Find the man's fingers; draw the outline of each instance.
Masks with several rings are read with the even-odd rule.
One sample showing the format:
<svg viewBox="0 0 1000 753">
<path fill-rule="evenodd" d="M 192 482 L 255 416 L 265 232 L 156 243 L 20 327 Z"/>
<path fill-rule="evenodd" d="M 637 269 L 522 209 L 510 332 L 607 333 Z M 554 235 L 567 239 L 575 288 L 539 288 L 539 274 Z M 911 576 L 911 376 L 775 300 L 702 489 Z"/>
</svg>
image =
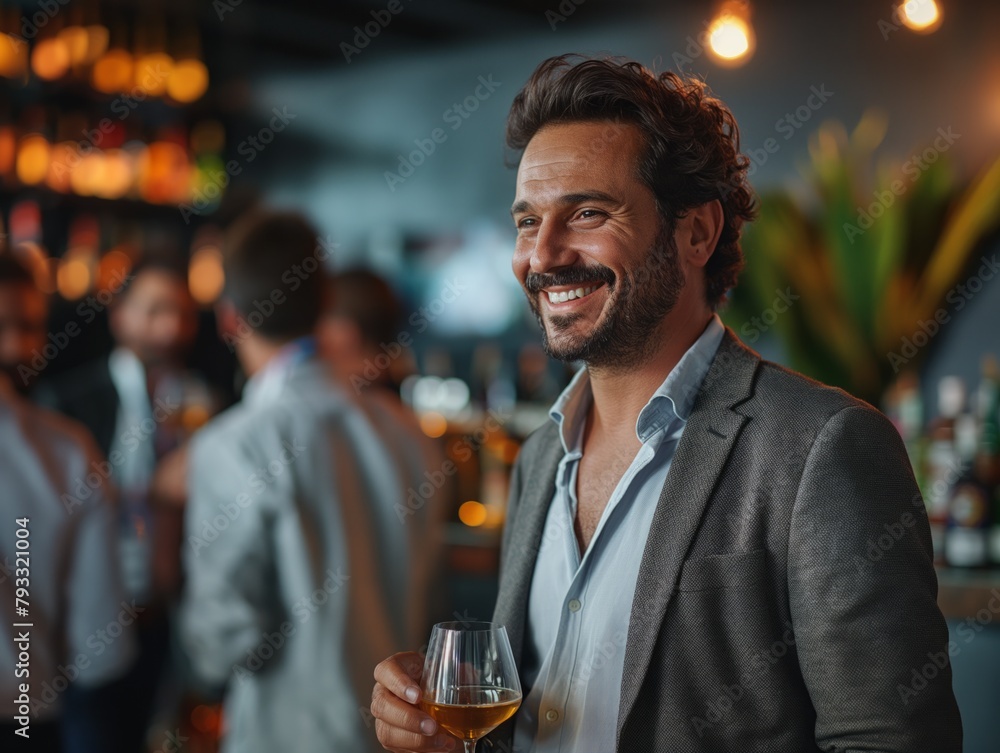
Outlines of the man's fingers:
<svg viewBox="0 0 1000 753">
<path fill-rule="evenodd" d="M 456 749 L 456 739 L 445 734 L 440 734 L 428 737 L 392 727 L 376 719 L 376 733 L 379 741 L 386 750 L 402 753 L 435 753 L 443 751 L 451 751 Z"/>
<path fill-rule="evenodd" d="M 371 712 L 375 719 L 375 727 L 378 740 L 387 750 L 402 753 L 426 753 L 455 750 L 457 742 L 454 738 L 442 732 L 434 720 L 415 705 L 420 697 L 419 681 L 422 675 L 423 657 L 413 651 L 394 655 L 382 662 L 375 668 L 374 675 L 376 682 L 372 694 Z"/>
<path fill-rule="evenodd" d="M 397 697 L 411 703 L 416 703 L 420 697 L 420 689 L 417 683 L 422 673 L 422 656 L 413 652 L 405 652 L 390 657 L 377 665 L 374 672 L 374 677 L 376 681 Z"/>
<path fill-rule="evenodd" d="M 374 717 L 387 725 L 420 735 L 429 736 L 434 734 L 438 731 L 436 722 L 428 715 L 416 707 L 402 700 L 390 692 L 382 684 L 377 684 L 373 690 L 371 706 L 371 712 Z"/>
</svg>

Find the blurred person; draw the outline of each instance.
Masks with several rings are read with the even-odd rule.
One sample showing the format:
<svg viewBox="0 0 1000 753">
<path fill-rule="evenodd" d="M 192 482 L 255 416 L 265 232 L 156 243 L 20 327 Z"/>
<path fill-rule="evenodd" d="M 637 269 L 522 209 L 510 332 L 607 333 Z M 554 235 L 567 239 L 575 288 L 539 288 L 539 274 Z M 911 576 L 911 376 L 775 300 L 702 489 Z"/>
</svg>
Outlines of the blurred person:
<svg viewBox="0 0 1000 753">
<path fill-rule="evenodd" d="M 27 402 L 14 387 L 27 385 L 21 378 L 34 353 L 46 343 L 47 301 L 21 263 L 0 251 L 0 482 L 4 488 L 0 498 L 0 613 L 4 621 L 0 630 L 0 737 L 3 749 L 47 753 L 79 750 L 74 728 L 63 719 L 66 699 L 83 686 L 96 693 L 128 669 L 135 652 L 132 624 L 137 611 L 124 597 L 114 545 L 114 516 L 104 460 L 85 429 L 73 421 Z M 106 705 L 90 708 L 102 720 L 92 720 L 91 728 L 99 728 L 115 712 L 105 697 Z"/>
<path fill-rule="evenodd" d="M 585 364 L 552 407 L 549 421 L 525 441 L 513 472 L 494 621 L 506 625 L 525 694 L 516 715 L 490 735 L 493 749 L 520 753 L 819 752 L 960 753 L 961 721 L 951 684 L 948 628 L 939 609 L 928 522 L 903 444 L 891 423 L 869 405 L 767 361 L 743 345 L 716 315 L 743 264 L 739 232 L 755 211 L 735 118 L 700 82 L 668 72 L 657 75 L 635 62 L 562 56 L 543 61 L 514 100 L 506 126 L 508 146 L 521 151 L 512 216 L 518 233 L 512 263 L 552 357 Z M 378 738 L 391 751 L 427 751 L 457 747 L 419 707 L 421 656 L 406 652 L 378 665 L 372 704 Z M 904 527 L 908 527 L 877 563 L 864 559 L 872 539 Z M 933 669 L 933 680 L 913 677 L 924 666 Z"/>
<path fill-rule="evenodd" d="M 182 636 L 195 670 L 207 682 L 226 684 L 224 751 L 246 753 L 285 750 L 306 753 L 367 751 L 378 749 L 364 718 L 370 693 L 371 668 L 388 646 L 404 646 L 414 639 L 412 616 L 426 598 L 418 579 L 425 548 L 432 551 L 431 500 L 407 501 L 407 491 L 422 482 L 406 438 L 397 431 L 380 431 L 377 413 L 368 409 L 363 398 L 335 383 L 318 354 L 314 331 L 322 311 L 325 281 L 317 259 L 318 239 L 312 227 L 296 213 L 256 211 L 230 229 L 224 249 L 225 288 L 216 311 L 222 337 L 233 345 L 248 379 L 242 402 L 219 415 L 195 437 L 189 450 L 189 500 L 185 524 L 185 592 L 182 605 Z"/>
<path fill-rule="evenodd" d="M 411 482 L 403 509 L 413 515 L 414 504 L 410 489 L 418 489 L 442 467 L 444 457 L 440 443 L 423 433 L 416 416 L 399 397 L 399 361 L 410 354 L 398 343 L 403 317 L 403 303 L 386 280 L 369 270 L 353 269 L 331 275 L 328 279 L 323 311 L 317 326 L 317 348 L 344 389 L 351 391 L 383 437 L 396 435 L 394 464 L 404 469 Z M 426 522 L 419 544 L 423 556 L 412 559 L 413 575 L 408 608 L 411 631 L 419 641 L 428 634 L 433 621 L 429 615 L 442 615 L 446 610 L 444 590 L 436 586 L 444 576 L 442 550 L 444 501 L 453 490 L 453 484 L 445 483 L 427 502 L 423 516 Z M 411 525 L 411 534 L 418 529 Z"/>
<path fill-rule="evenodd" d="M 393 363 L 384 368 L 378 368 L 384 361 L 377 360 L 380 356 L 392 358 L 385 348 L 397 341 L 403 313 L 401 303 L 389 283 L 371 271 L 360 269 L 352 269 L 337 273 L 329 279 L 323 314 L 317 328 L 317 342 L 320 353 L 331 365 L 338 377 L 359 391 L 371 387 L 397 391 L 399 386 L 394 376 Z"/>
<path fill-rule="evenodd" d="M 34 394 L 37 401 L 85 424 L 112 466 L 112 477 L 120 492 L 118 540 L 126 592 L 143 610 L 139 623 L 139 658 L 128 676 L 119 681 L 116 691 L 121 717 L 115 732 L 124 753 L 145 751 L 146 736 L 164 686 L 170 655 L 170 593 L 158 590 L 163 583 L 175 586 L 178 578 L 163 575 L 164 571 L 179 572 L 179 553 L 157 545 L 166 537 L 175 541 L 182 509 L 154 505 L 152 487 L 160 462 L 177 449 L 188 435 L 183 423 L 186 395 L 203 383 L 186 369 L 184 361 L 197 333 L 197 309 L 187 287 L 187 268 L 181 261 L 163 257 L 146 257 L 136 264 L 109 308 L 109 324 L 116 346 L 110 354 L 40 384 Z M 86 717 L 89 700 L 82 692 L 78 698 L 83 710 L 73 717 Z"/>
</svg>

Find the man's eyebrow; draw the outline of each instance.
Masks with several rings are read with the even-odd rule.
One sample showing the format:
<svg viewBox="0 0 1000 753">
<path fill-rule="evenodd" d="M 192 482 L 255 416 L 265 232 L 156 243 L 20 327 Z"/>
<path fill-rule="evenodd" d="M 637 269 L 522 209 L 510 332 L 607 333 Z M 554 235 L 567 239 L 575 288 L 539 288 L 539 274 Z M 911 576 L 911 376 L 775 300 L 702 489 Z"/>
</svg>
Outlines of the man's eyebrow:
<svg viewBox="0 0 1000 753">
<path fill-rule="evenodd" d="M 604 203 L 619 204 L 620 200 L 610 195 L 600 191 L 595 190 L 591 191 L 587 191 L 563 195 L 557 199 L 558 203 L 564 205 L 571 205 L 593 201 Z M 515 202 L 511 209 L 511 214 L 513 215 L 525 212 L 531 210 L 531 204 L 526 199 Z"/>
</svg>

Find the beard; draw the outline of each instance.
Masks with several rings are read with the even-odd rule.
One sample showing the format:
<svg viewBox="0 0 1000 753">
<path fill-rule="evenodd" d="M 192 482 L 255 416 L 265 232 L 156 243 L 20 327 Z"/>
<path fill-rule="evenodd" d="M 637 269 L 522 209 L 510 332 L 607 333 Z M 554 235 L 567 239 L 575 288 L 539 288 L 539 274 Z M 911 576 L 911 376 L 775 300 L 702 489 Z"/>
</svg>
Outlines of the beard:
<svg viewBox="0 0 1000 753">
<path fill-rule="evenodd" d="M 599 265 L 570 268 L 549 274 L 529 273 L 524 284 L 531 309 L 542 331 L 544 351 L 550 356 L 564 362 L 581 361 L 589 367 L 617 371 L 632 369 L 645 363 L 655 350 L 660 336 L 660 324 L 677 303 L 684 282 L 671 232 L 663 227 L 637 269 L 627 271 L 620 279 L 609 268 Z M 572 336 L 567 333 L 585 316 L 579 313 L 550 314 L 546 323 L 541 311 L 540 297 L 544 288 L 593 282 L 603 281 L 609 290 L 604 314 L 590 333 Z M 554 343 L 559 334 L 564 336 Z"/>
</svg>

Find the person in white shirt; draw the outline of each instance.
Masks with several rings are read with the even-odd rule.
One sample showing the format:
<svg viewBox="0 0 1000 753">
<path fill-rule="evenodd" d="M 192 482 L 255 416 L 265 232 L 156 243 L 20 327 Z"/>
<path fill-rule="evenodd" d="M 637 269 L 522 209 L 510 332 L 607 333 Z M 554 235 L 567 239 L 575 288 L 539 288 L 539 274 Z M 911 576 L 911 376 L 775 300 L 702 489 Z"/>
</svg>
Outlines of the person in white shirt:
<svg viewBox="0 0 1000 753">
<path fill-rule="evenodd" d="M 317 357 L 314 330 L 322 309 L 324 251 L 309 223 L 296 214 L 255 211 L 229 232 L 224 255 L 225 289 L 216 312 L 225 341 L 232 344 L 249 379 L 241 402 L 209 423 L 192 439 L 184 545 L 186 584 L 181 613 L 181 633 L 195 671 L 205 681 L 226 684 L 224 753 L 331 753 L 361 753 L 377 750 L 367 711 L 372 666 L 386 651 L 412 643 L 427 598 L 426 561 L 435 556 L 434 501 L 406 507 L 407 491 L 420 486 L 424 467 L 401 459 L 415 456 L 404 432 L 394 430 L 387 414 L 331 380 L 327 364 Z"/>
</svg>

